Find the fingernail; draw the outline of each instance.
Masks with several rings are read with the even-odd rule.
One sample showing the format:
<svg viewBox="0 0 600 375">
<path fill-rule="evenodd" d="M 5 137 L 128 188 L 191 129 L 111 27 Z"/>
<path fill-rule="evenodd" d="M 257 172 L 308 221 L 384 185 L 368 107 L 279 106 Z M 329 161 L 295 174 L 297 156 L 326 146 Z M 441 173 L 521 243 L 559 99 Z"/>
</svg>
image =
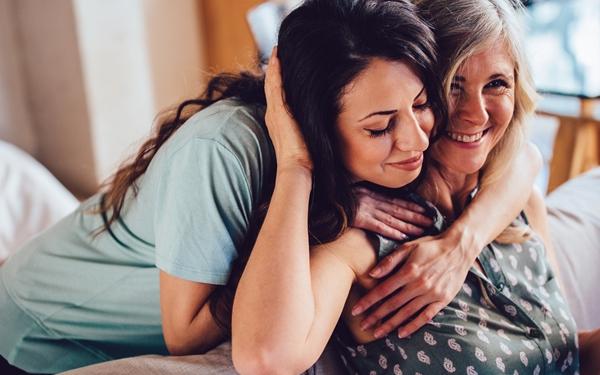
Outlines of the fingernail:
<svg viewBox="0 0 600 375">
<path fill-rule="evenodd" d="M 420 205 L 416 204 L 418 205 L 413 206 L 415 207 L 417 212 L 421 213 L 425 213 L 426 211 L 426 209 Z"/>
<path fill-rule="evenodd" d="M 399 331 L 398 334 L 398 338 L 403 339 L 406 335 L 404 331 Z"/>
<path fill-rule="evenodd" d="M 374 337 L 377 338 L 382 338 L 380 337 L 384 336 L 384 332 L 381 330 L 377 330 L 376 332 L 375 330 Z"/>
<path fill-rule="evenodd" d="M 356 306 L 358 307 L 354 307 L 351 312 L 352 316 L 354 316 L 358 315 L 362 313 L 364 309 L 360 306 Z"/>
<path fill-rule="evenodd" d="M 376 268 L 369 272 L 369 274 L 371 277 L 376 277 L 380 275 L 381 274 L 381 270 L 380 268 Z"/>
</svg>

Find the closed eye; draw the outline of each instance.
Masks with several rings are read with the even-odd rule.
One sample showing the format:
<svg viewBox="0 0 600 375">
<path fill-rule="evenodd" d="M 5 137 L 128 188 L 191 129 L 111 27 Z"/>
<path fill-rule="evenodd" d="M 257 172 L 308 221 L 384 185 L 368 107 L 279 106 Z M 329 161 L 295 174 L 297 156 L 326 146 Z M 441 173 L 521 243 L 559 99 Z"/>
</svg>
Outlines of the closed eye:
<svg viewBox="0 0 600 375">
<path fill-rule="evenodd" d="M 364 129 L 369 132 L 369 136 L 373 138 L 381 137 L 384 136 L 392 131 L 395 126 L 396 122 L 395 116 L 394 116 L 390 118 L 386 127 L 382 129 Z"/>
<path fill-rule="evenodd" d="M 417 104 L 413 105 L 413 108 L 418 111 L 422 111 L 431 108 L 431 104 L 428 100 L 421 104 Z"/>
</svg>

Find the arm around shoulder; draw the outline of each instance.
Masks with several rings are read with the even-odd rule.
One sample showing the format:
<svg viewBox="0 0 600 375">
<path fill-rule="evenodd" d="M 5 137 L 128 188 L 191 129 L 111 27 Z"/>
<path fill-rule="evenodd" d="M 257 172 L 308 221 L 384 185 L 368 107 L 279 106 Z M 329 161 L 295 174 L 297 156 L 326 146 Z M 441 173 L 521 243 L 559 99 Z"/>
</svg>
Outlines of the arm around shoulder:
<svg viewBox="0 0 600 375">
<path fill-rule="evenodd" d="M 472 254 L 473 259 L 477 256 L 483 247 L 495 239 L 518 215 L 526 205 L 533 187 L 535 178 L 542 166 L 542 157 L 536 146 L 529 142 L 524 144 L 503 174 L 488 184 L 484 183 L 481 190 L 459 218 L 453 224 L 449 229 L 449 236 L 453 232 L 461 234 L 461 238 L 467 233 L 467 238 L 471 237 L 471 252 L 477 252 Z"/>
</svg>

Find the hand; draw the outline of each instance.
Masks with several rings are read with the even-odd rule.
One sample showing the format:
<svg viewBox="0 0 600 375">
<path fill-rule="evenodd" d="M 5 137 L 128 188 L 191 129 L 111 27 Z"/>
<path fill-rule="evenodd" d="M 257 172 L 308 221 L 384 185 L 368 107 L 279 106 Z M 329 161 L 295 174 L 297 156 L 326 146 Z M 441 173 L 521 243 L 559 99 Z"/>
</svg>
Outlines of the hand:
<svg viewBox="0 0 600 375">
<path fill-rule="evenodd" d="M 596 374 L 600 373 L 600 328 L 592 331 L 583 331 L 578 333 L 580 355 L 581 375 L 587 375 Z"/>
<path fill-rule="evenodd" d="M 302 136 L 299 126 L 293 118 L 289 111 L 285 101 L 285 95 L 282 86 L 281 74 L 279 61 L 277 57 L 277 50 L 275 46 L 266 70 L 265 87 L 265 91 L 267 106 L 265 117 L 267 127 L 276 155 L 278 170 L 288 167 L 295 167 L 299 166 L 312 171 L 312 163 L 309 152 Z"/>
<path fill-rule="evenodd" d="M 417 236 L 423 234 L 424 230 L 420 227 L 428 227 L 433 224 L 432 219 L 424 215 L 425 209 L 418 204 L 400 199 L 387 197 L 363 187 L 356 187 L 354 193 L 358 202 L 358 207 L 352 226 L 378 233 L 389 238 L 402 241 L 406 239 L 408 235 Z"/>
<path fill-rule="evenodd" d="M 375 337 L 382 337 L 398 327 L 398 336 L 402 338 L 413 333 L 435 317 L 437 313 L 447 306 L 458 293 L 475 258 L 471 249 L 476 245 L 466 240 L 471 236 L 464 236 L 459 232 L 448 230 L 441 235 L 432 237 L 425 237 L 406 243 L 382 260 L 370 273 L 371 277 L 380 279 L 390 274 L 397 266 L 401 265 L 398 271 L 388 277 L 359 300 L 352 310 L 352 315 L 358 315 L 386 297 L 386 300 L 365 318 L 361 323 L 363 330 L 372 327 L 391 313 L 391 317 L 375 327 Z M 418 313 L 418 315 L 408 323 L 400 327 L 408 319 Z"/>
</svg>

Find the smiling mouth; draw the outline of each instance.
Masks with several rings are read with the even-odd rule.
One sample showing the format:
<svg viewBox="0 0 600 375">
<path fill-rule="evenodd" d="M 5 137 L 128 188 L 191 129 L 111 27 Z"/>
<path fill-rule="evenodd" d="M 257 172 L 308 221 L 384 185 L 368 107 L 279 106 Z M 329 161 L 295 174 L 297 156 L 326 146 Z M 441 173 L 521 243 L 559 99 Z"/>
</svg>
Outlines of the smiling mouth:
<svg viewBox="0 0 600 375">
<path fill-rule="evenodd" d="M 484 131 L 469 135 L 447 131 L 446 134 L 449 138 L 455 141 L 463 143 L 473 143 L 478 141 L 482 139 L 484 135 L 488 132 L 490 128 L 489 128 L 485 130 Z"/>
<path fill-rule="evenodd" d="M 397 162 L 388 164 L 392 167 L 407 171 L 413 171 L 421 167 L 421 166 L 423 162 L 423 153 L 420 153 L 420 154 L 414 157 Z"/>
<path fill-rule="evenodd" d="M 420 154 L 414 157 L 397 162 L 391 164 L 400 165 L 409 164 L 417 162 L 422 158 L 423 154 L 421 152 Z"/>
</svg>

